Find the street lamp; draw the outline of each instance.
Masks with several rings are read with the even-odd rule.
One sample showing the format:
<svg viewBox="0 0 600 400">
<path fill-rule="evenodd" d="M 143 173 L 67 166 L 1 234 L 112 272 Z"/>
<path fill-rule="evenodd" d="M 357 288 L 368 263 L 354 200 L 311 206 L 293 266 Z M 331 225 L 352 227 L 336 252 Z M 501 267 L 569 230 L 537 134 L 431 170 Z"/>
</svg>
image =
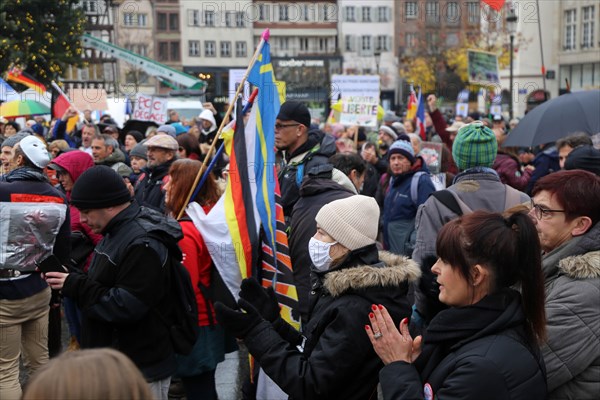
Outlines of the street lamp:
<svg viewBox="0 0 600 400">
<path fill-rule="evenodd" d="M 379 68 L 381 57 L 381 51 L 378 49 L 377 48 L 374 52 L 374 57 L 376 65 L 376 70 L 378 76 L 379 74 Z"/>
<path fill-rule="evenodd" d="M 514 8 L 511 8 L 507 16 L 506 21 L 507 29 L 509 33 L 510 37 L 510 45 L 509 49 L 510 53 L 510 94 L 509 111 L 510 119 L 513 120 L 513 105 L 514 101 L 513 94 L 513 54 L 514 38 L 516 31 L 516 27 L 518 18 L 515 13 Z"/>
</svg>

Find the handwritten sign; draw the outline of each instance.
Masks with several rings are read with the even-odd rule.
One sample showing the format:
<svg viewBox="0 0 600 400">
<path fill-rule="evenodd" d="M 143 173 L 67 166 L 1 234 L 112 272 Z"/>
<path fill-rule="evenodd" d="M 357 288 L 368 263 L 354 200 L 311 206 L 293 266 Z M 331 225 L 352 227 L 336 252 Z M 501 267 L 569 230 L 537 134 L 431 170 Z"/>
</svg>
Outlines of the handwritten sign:
<svg viewBox="0 0 600 400">
<path fill-rule="evenodd" d="M 167 99 L 149 96 L 137 93 L 136 98 L 136 106 L 131 119 L 146 121 L 152 121 L 157 123 L 160 125 L 165 123 L 167 119 Z"/>
</svg>

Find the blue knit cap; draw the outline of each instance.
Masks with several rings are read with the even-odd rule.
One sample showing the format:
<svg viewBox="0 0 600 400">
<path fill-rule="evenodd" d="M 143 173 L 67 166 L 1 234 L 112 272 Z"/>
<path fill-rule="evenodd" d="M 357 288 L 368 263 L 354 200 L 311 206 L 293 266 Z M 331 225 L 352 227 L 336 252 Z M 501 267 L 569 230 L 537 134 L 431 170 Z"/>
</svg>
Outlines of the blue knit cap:
<svg viewBox="0 0 600 400">
<path fill-rule="evenodd" d="M 476 167 L 492 167 L 497 154 L 498 147 L 496 137 L 493 131 L 487 127 L 480 121 L 476 121 L 466 125 L 459 130 L 452 147 L 452 155 L 457 166 L 460 170 L 464 170 Z"/>
<path fill-rule="evenodd" d="M 407 158 L 413 164 L 415 160 L 414 150 L 410 141 L 402 140 L 398 140 L 391 144 L 387 154 L 388 154 L 390 158 L 393 154 L 400 154 Z"/>
</svg>

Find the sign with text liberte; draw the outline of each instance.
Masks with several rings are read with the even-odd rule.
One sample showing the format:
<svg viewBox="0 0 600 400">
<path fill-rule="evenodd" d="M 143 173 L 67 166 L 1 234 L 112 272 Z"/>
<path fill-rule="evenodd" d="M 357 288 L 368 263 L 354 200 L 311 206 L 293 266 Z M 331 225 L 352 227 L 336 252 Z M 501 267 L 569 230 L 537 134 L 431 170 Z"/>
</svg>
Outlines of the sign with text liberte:
<svg viewBox="0 0 600 400">
<path fill-rule="evenodd" d="M 341 101 L 341 113 L 339 119 L 340 123 L 347 125 L 372 126 L 377 126 L 377 117 L 380 93 L 380 81 L 378 75 L 333 75 L 331 81 L 332 102 Z"/>
</svg>

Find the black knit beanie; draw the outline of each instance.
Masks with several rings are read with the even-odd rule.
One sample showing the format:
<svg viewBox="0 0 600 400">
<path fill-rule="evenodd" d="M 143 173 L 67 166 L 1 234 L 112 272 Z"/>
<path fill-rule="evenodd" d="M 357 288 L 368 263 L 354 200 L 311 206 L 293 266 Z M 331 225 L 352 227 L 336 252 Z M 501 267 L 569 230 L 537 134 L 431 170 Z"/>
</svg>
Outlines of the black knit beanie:
<svg viewBox="0 0 600 400">
<path fill-rule="evenodd" d="M 71 193 L 71 204 L 80 210 L 108 208 L 126 203 L 131 200 L 131 195 L 122 178 L 114 170 L 107 166 L 102 165 L 100 166 L 95 166 L 87 170 L 78 178 L 73 187 Z"/>
<path fill-rule="evenodd" d="M 588 171 L 600 176 L 600 150 L 595 149 L 594 146 L 584 145 L 576 148 L 571 151 L 566 158 L 564 168 L 565 170 L 580 169 Z"/>
</svg>

